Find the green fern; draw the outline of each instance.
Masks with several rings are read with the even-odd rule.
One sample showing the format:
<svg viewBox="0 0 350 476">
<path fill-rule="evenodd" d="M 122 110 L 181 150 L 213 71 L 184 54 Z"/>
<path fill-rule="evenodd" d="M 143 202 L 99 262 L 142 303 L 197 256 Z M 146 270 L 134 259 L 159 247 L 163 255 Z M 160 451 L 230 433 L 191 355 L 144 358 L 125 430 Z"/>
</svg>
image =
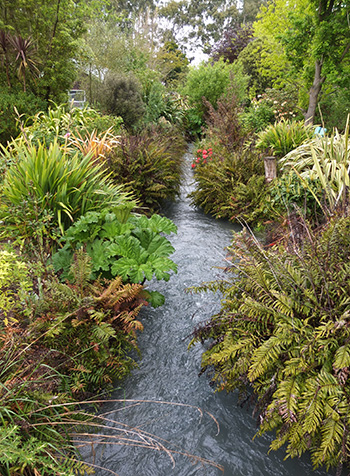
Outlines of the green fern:
<svg viewBox="0 0 350 476">
<path fill-rule="evenodd" d="M 227 269 L 228 275 L 225 280 L 202 285 L 196 291 L 219 291 L 223 294 L 221 311 L 208 322 L 196 329 L 191 343 L 211 341 L 209 349 L 204 352 L 202 360 L 203 369 L 214 369 L 213 381 L 219 390 L 231 391 L 237 388 L 244 392 L 253 387 L 256 398 L 255 411 L 259 413 L 261 423 L 258 434 L 268 431 L 275 431 L 275 438 L 271 445 L 272 450 L 285 447 L 287 456 L 296 457 L 309 450 L 314 465 L 330 467 L 350 463 L 347 449 L 350 444 L 350 418 L 348 410 L 350 403 L 350 382 L 348 378 L 350 365 L 350 299 L 350 250 L 349 217 L 332 219 L 318 234 L 308 230 L 301 247 L 292 249 L 274 248 L 266 250 L 257 241 L 247 234 L 239 235 L 230 250 L 232 267 Z"/>
</svg>

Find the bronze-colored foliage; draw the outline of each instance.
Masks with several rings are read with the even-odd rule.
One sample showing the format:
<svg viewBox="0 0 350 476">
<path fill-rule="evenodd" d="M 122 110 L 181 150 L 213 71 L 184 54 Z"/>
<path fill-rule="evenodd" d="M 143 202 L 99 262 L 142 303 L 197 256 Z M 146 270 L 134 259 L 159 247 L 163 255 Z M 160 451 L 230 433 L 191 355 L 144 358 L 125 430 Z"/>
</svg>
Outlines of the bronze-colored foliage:
<svg viewBox="0 0 350 476">
<path fill-rule="evenodd" d="M 288 247 L 264 249 L 255 238 L 248 234 L 237 237 L 230 249 L 232 266 L 227 267 L 228 275 L 224 281 L 209 283 L 196 290 L 222 291 L 222 310 L 194 333 L 194 342 L 211 339 L 212 345 L 203 355 L 203 369 L 214 368 L 214 381 L 218 388 L 230 391 L 236 388 L 255 394 L 255 412 L 260 423 L 259 435 L 269 430 L 276 433 L 270 448 L 277 449 L 285 445 L 287 455 L 294 458 L 309 450 L 314 465 L 337 466 L 349 465 L 349 440 L 350 420 L 349 415 L 350 321 L 349 288 L 350 276 L 350 217 L 332 219 L 321 231 L 313 232 L 303 220 L 299 222 L 302 239 L 293 232 Z"/>
<path fill-rule="evenodd" d="M 175 199 L 179 192 L 181 172 L 182 156 L 185 150 L 185 141 L 174 128 L 170 128 L 165 135 L 161 129 L 152 128 L 148 131 L 145 131 L 135 136 L 125 135 L 120 138 L 120 145 L 115 147 L 108 162 L 116 183 L 127 185 L 139 201 L 141 206 L 145 207 L 151 212 L 157 211 L 162 200 L 169 199 Z"/>
</svg>

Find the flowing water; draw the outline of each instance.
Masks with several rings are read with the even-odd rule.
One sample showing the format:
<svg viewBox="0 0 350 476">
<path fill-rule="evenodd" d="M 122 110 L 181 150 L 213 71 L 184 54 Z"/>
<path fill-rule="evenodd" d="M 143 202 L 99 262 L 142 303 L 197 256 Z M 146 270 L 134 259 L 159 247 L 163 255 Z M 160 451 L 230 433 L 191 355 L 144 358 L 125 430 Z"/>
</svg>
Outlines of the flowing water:
<svg viewBox="0 0 350 476">
<path fill-rule="evenodd" d="M 271 435 L 253 439 L 257 428 L 250 409 L 239 407 L 236 394 L 214 393 L 205 375 L 198 377 L 203 347 L 199 344 L 188 351 L 189 336 L 195 325 L 208 318 L 220 309 L 219 296 L 208 294 L 201 295 L 186 293 L 187 288 L 218 277 L 222 271 L 214 267 L 224 265 L 225 246 L 229 245 L 233 232 L 240 231 L 238 227 L 227 222 L 213 219 L 191 205 L 187 195 L 193 188 L 190 165 L 192 157 L 189 152 L 185 157 L 186 171 L 180 199 L 164 208 L 163 213 L 174 221 L 178 228 L 178 234 L 169 237 L 176 251 L 172 257 L 178 266 L 178 273 L 173 275 L 169 282 L 153 282 L 149 288 L 165 294 L 166 304 L 158 309 L 144 308 L 141 318 L 145 328 L 138 341 L 142 356 L 139 366 L 113 395 L 115 399 L 125 399 L 125 403 L 109 403 L 101 409 L 108 417 L 131 427 L 137 427 L 167 441 L 160 440 L 166 446 L 175 450 L 211 460 L 223 467 L 225 476 L 322 476 L 333 474 L 320 470 L 313 471 L 308 458 L 283 461 L 284 451 L 268 453 Z M 94 463 L 122 476 L 217 476 L 223 474 L 219 468 L 196 460 L 184 454 L 174 454 L 175 466 L 167 453 L 163 450 L 106 444 L 96 447 Z M 148 400 L 143 403 L 130 406 L 127 399 Z M 96 472 L 97 476 L 106 476 L 113 473 L 101 469 Z M 160 404 L 159 401 L 185 404 L 189 406 Z"/>
</svg>

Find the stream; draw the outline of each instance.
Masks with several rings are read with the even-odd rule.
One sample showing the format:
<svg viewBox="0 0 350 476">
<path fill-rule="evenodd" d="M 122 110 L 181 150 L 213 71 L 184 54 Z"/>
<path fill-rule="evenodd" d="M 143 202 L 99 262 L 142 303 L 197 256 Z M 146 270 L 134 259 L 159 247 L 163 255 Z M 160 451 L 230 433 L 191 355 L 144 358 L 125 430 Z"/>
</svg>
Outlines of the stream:
<svg viewBox="0 0 350 476">
<path fill-rule="evenodd" d="M 224 266 L 225 249 L 230 243 L 232 234 L 241 228 L 223 220 L 216 220 L 192 206 L 186 195 L 194 188 L 191 166 L 192 155 L 188 152 L 185 156 L 185 172 L 180 197 L 177 202 L 166 205 L 162 212 L 178 226 L 178 233 L 169 237 L 176 251 L 171 257 L 178 264 L 178 273 L 171 276 L 169 282 L 152 282 L 148 288 L 165 294 L 166 304 L 158 309 L 144 308 L 140 317 L 145 330 L 137 337 L 142 358 L 137 360 L 139 365 L 114 393 L 112 398 L 126 401 L 104 404 L 102 413 L 119 424 L 135 427 L 156 436 L 161 443 L 175 451 L 171 456 L 163 449 L 154 449 L 113 444 L 101 444 L 94 447 L 94 463 L 102 469 L 95 469 L 97 476 L 107 476 L 113 474 L 121 476 L 224 476 L 323 476 L 335 474 L 321 469 L 313 471 L 308 457 L 283 461 L 285 455 L 283 451 L 267 453 L 273 435 L 267 435 L 253 439 L 257 429 L 256 419 L 252 417 L 252 409 L 237 405 L 237 394 L 217 393 L 210 387 L 207 375 L 198 376 L 203 347 L 198 344 L 188 351 L 189 337 L 195 325 L 210 318 L 220 307 L 219 296 L 210 294 L 190 294 L 185 289 L 217 278 L 222 272 L 214 266 Z M 130 404 L 128 399 L 144 401 L 139 403 Z M 200 458 L 211 460 L 213 464 L 202 462 Z M 158 401 L 174 403 L 165 404 Z"/>
</svg>

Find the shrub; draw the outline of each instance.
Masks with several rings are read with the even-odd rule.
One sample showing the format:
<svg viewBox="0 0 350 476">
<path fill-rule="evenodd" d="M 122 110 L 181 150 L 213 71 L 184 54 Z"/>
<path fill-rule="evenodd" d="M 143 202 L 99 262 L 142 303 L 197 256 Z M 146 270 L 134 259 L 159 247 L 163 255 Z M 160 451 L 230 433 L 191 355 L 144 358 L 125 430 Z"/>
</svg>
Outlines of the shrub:
<svg viewBox="0 0 350 476">
<path fill-rule="evenodd" d="M 95 279 L 101 276 L 108 279 L 119 277 L 123 278 L 123 282 L 142 283 L 153 278 L 168 281 L 170 277 L 169 271 L 177 271 L 176 264 L 167 257 L 175 251 L 165 236 L 159 234 L 177 232 L 176 226 L 168 219 L 155 214 L 150 217 L 129 215 L 123 207 L 114 211 L 91 212 L 80 218 L 73 226 L 68 229 L 65 237 L 61 241 L 66 244 L 53 256 L 53 263 L 56 271 L 60 271 L 61 279 L 73 279 L 70 270 L 76 250 L 84 247 L 91 260 L 91 272 L 90 279 Z M 161 304 L 164 300 L 156 301 L 161 297 L 159 293 L 147 293 L 148 298 L 154 306 Z"/>
<path fill-rule="evenodd" d="M 5 144 L 12 139 L 17 137 L 20 133 L 20 129 L 18 126 L 18 116 L 15 110 L 15 107 L 19 115 L 23 115 L 28 117 L 32 116 L 42 109 L 46 109 L 46 102 L 40 99 L 30 92 L 18 91 L 14 91 L 4 87 L 0 87 L 0 143 Z"/>
<path fill-rule="evenodd" d="M 297 107 L 298 99 L 296 89 L 292 87 L 286 87 L 281 89 L 265 88 L 263 93 L 253 98 L 248 108 L 241 116 L 242 123 L 247 131 L 252 132 L 259 132 L 265 129 L 271 124 L 275 122 L 294 120 L 298 120 L 302 121 L 303 118 L 299 108 Z"/>
<path fill-rule="evenodd" d="M 203 102 L 203 97 L 216 109 L 218 100 L 225 92 L 230 84 L 231 84 L 240 102 L 245 98 L 247 83 L 247 77 L 243 74 L 242 69 L 234 64 L 231 65 L 220 60 L 212 64 L 202 64 L 196 68 L 190 69 L 185 87 L 183 93 L 188 96 L 189 106 L 187 113 L 187 128 L 190 133 L 201 133 L 201 128 L 204 124 L 204 116 L 207 110 L 206 106 Z"/>
<path fill-rule="evenodd" d="M 284 156 L 312 137 L 314 133 L 314 125 L 307 125 L 302 121 L 291 121 L 282 119 L 280 122 L 275 122 L 275 125 L 270 125 L 264 130 L 258 133 L 256 145 L 257 149 L 265 150 L 280 158 Z"/>
<path fill-rule="evenodd" d="M 15 314 L 15 310 L 20 308 L 25 307 L 25 299 L 32 286 L 32 284 L 29 278 L 29 272 L 28 268 L 24 262 L 18 258 L 14 252 L 4 250 L 0 250 L 0 319 L 6 326 L 10 323 L 16 322 Z"/>
<path fill-rule="evenodd" d="M 266 128 L 269 124 L 274 123 L 275 117 L 272 106 L 267 104 L 264 102 L 258 104 L 256 101 L 252 101 L 252 102 L 248 109 L 241 114 L 240 118 L 242 122 L 243 127 L 248 133 L 261 131 Z"/>
<path fill-rule="evenodd" d="M 71 134 L 79 134 L 83 137 L 93 134 L 99 135 L 108 129 L 111 134 L 119 134 L 121 130 L 122 118 L 115 116 L 102 115 L 94 109 L 87 107 L 83 109 L 77 108 L 70 108 L 64 104 L 58 106 L 54 104 L 54 106 L 50 107 L 47 112 L 41 111 L 29 120 L 33 123 L 24 127 L 24 133 L 29 141 L 37 146 L 40 142 L 47 146 L 56 140 L 62 145 L 66 143 L 67 137 Z"/>
<path fill-rule="evenodd" d="M 162 200 L 173 199 L 178 195 L 180 183 L 182 158 L 186 145 L 184 140 L 174 128 L 170 127 L 165 131 L 160 128 L 152 128 L 135 136 L 121 136 L 120 145 L 113 150 L 108 163 L 115 182 L 128 186 L 138 200 L 141 206 L 146 207 L 146 213 L 158 210 Z"/>
<path fill-rule="evenodd" d="M 265 182 L 263 161 L 257 154 L 250 150 L 241 150 L 230 153 L 224 149 L 217 148 L 213 146 L 211 159 L 206 163 L 202 160 L 194 169 L 194 177 L 196 184 L 196 190 L 189 195 L 193 204 L 202 208 L 205 213 L 211 213 L 217 218 L 228 218 L 232 220 L 245 220 L 250 223 L 255 223 L 260 219 L 261 213 L 260 205 L 266 189 Z"/>
<path fill-rule="evenodd" d="M 246 234 L 239 236 L 230 248 L 232 264 L 225 280 L 206 284 L 196 290 L 219 291 L 223 293 L 222 310 L 194 332 L 194 342 L 211 340 L 211 347 L 203 354 L 203 369 L 214 368 L 214 381 L 218 389 L 230 391 L 237 388 L 249 394 L 252 388 L 256 399 L 255 410 L 259 417 L 260 426 L 259 434 L 272 430 L 275 436 L 270 448 L 275 450 L 284 446 L 288 457 L 296 457 L 309 450 L 314 465 L 338 466 L 339 475 L 342 464 L 349 464 L 348 452 L 350 421 L 348 409 L 349 405 L 350 328 L 349 324 L 350 242 L 350 219 L 346 217 L 332 220 L 320 233 L 313 232 L 302 223 L 303 236 L 300 246 L 296 240 L 289 250 L 282 248 L 263 249 L 257 240 Z"/>
<path fill-rule="evenodd" d="M 278 221 L 283 220 L 290 213 L 294 213 L 296 209 L 301 214 L 314 225 L 323 221 L 323 212 L 321 204 L 323 203 L 323 190 L 320 182 L 315 179 L 301 179 L 294 171 L 290 171 L 283 174 L 272 182 L 268 190 L 266 197 L 265 214 L 269 219 Z"/>
<path fill-rule="evenodd" d="M 104 86 L 101 90 L 101 95 L 100 102 L 102 107 L 110 114 L 122 117 L 124 124 L 129 129 L 137 125 L 137 124 L 142 118 L 145 112 L 145 105 L 142 99 L 142 90 L 141 86 L 135 77 L 131 75 L 127 76 L 117 75 L 109 75 L 105 80 Z"/>
<path fill-rule="evenodd" d="M 109 205 L 119 205 L 129 199 L 128 195 L 123 191 L 121 186 L 114 185 L 109 181 L 102 164 L 92 164 L 90 154 L 83 157 L 78 153 L 72 156 L 66 155 L 55 141 L 48 149 L 42 143 L 37 147 L 33 145 L 14 144 L 12 151 L 17 157 L 16 161 L 7 171 L 2 189 L 3 201 L 1 212 L 3 230 L 8 236 L 12 233 L 31 240 L 35 234 L 37 222 L 43 219 L 51 220 L 51 227 L 59 226 L 61 234 L 78 218 L 89 210 L 99 210 Z"/>
</svg>

